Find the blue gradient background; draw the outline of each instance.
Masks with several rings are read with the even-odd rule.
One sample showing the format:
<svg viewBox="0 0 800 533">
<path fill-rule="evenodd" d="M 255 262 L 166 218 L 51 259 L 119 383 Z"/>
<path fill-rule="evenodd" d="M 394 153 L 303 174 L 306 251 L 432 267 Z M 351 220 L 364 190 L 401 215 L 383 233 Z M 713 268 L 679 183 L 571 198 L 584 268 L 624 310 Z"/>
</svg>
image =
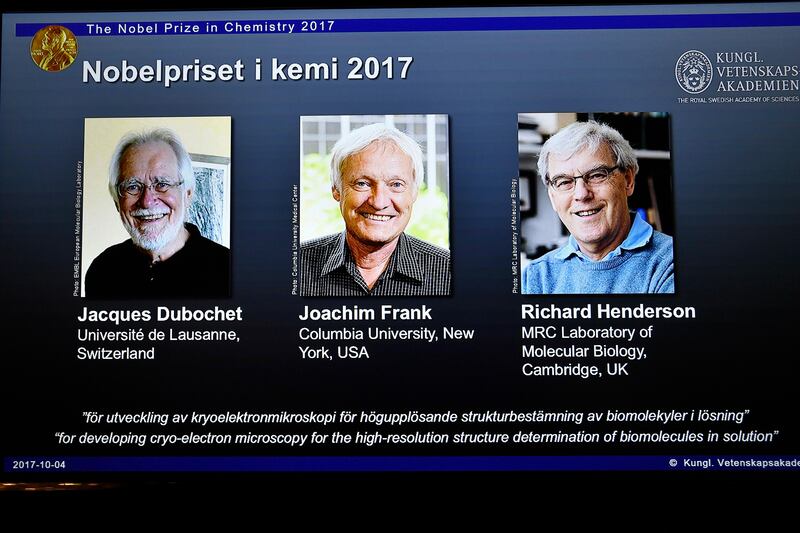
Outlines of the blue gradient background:
<svg viewBox="0 0 800 533">
<path fill-rule="evenodd" d="M 679 105 L 674 63 L 684 51 L 757 51 L 767 64 L 797 64 L 800 34 L 797 27 L 627 30 L 371 33 L 79 38 L 79 60 L 63 73 L 44 73 L 30 61 L 28 37 L 14 37 L 15 22 L 113 20 L 114 14 L 88 15 L 4 15 L 0 133 L 3 177 L 0 199 L 2 217 L 4 354 L 2 360 L 6 423 L 1 454 L 120 454 L 118 447 L 68 448 L 55 446 L 54 431 L 83 432 L 82 410 L 225 411 L 332 410 L 643 409 L 672 408 L 751 409 L 751 427 L 782 432 L 773 446 L 723 445 L 682 447 L 683 453 L 796 453 L 800 439 L 791 396 L 798 367 L 793 348 L 798 285 L 792 274 L 798 261 L 797 140 L 800 136 L 800 103 Z M 75 166 L 83 155 L 83 121 L 85 117 L 190 116 L 227 114 L 233 117 L 232 203 L 233 299 L 168 303 L 174 307 L 242 306 L 246 321 L 235 326 L 242 340 L 239 344 L 157 344 L 155 362 L 77 361 L 76 317 L 87 302 L 72 295 Z M 510 185 L 517 172 L 517 112 L 582 111 L 666 111 L 671 115 L 678 293 L 674 296 L 526 297 L 511 294 Z M 314 301 L 291 296 L 291 187 L 298 182 L 299 116 L 304 115 L 442 113 L 450 117 L 451 231 L 454 278 L 453 297 L 443 298 Z M 572 378 L 528 379 L 520 373 L 520 303 L 577 305 L 600 303 L 696 306 L 698 318 L 692 321 L 597 321 L 597 326 L 642 327 L 655 323 L 656 338 L 643 343 L 649 356 L 629 378 L 588 381 Z M 299 357 L 297 333 L 302 306 L 381 305 L 431 305 L 435 319 L 427 324 L 384 323 L 393 327 L 476 328 L 475 342 L 430 344 L 365 342 L 372 358 L 365 361 L 306 362 Z M 189 63 L 196 57 L 205 63 L 246 63 L 247 82 L 182 83 L 166 89 L 157 84 L 81 83 L 81 61 L 102 59 L 105 64 Z M 414 56 L 408 80 L 269 81 L 269 61 L 320 62 L 338 56 L 343 79 L 350 56 Z M 669 453 L 675 446 L 516 446 L 502 447 L 389 447 L 366 449 L 366 453 L 431 454 Z M 292 454 L 292 450 L 211 447 L 166 452 L 201 454 Z M 151 309 L 165 302 L 114 302 L 90 303 L 92 309 Z M 344 446 L 307 448 L 308 454 L 365 453 Z M 263 58 L 266 79 L 256 83 L 251 69 L 256 57 Z M 165 14 L 120 15 L 120 20 L 170 20 Z M 597 9 L 601 12 L 654 12 L 655 7 Z M 732 11 L 767 10 L 767 5 L 723 7 Z M 183 19 L 200 20 L 200 14 L 187 12 Z M 388 10 L 365 16 L 391 16 Z M 704 9 L 683 5 L 681 12 Z"/>
</svg>

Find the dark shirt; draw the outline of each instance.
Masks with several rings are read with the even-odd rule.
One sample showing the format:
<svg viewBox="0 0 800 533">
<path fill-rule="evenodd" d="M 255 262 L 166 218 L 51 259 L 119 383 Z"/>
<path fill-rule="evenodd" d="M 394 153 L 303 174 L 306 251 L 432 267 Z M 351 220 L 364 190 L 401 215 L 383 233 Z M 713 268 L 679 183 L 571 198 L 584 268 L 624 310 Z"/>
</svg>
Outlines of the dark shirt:
<svg viewBox="0 0 800 533">
<path fill-rule="evenodd" d="M 86 297 L 94 298 L 221 298 L 230 296 L 230 250 L 202 236 L 197 227 L 191 224 L 185 224 L 190 235 L 183 247 L 165 261 L 152 263 L 149 255 L 135 246 L 131 240 L 109 247 L 94 259 L 87 272 L 85 280 Z"/>
<path fill-rule="evenodd" d="M 450 295 L 451 268 L 449 251 L 402 233 L 386 268 L 370 290 L 361 275 L 346 243 L 345 232 L 302 243 L 300 253 L 301 282 L 300 295 L 305 296 L 425 296 Z"/>
</svg>

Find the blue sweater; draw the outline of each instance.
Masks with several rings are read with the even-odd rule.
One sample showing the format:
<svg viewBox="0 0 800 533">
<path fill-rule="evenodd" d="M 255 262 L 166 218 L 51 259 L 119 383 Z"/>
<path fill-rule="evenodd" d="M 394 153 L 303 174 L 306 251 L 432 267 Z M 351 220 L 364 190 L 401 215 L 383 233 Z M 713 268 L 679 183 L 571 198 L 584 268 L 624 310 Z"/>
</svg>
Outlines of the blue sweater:
<svg viewBox="0 0 800 533">
<path fill-rule="evenodd" d="M 643 246 L 630 250 L 622 250 L 620 254 L 607 260 L 595 262 L 581 258 L 574 254 L 562 259 L 561 249 L 552 251 L 529 264 L 524 271 L 522 280 L 523 294 L 561 294 L 565 293 L 582 294 L 618 293 L 674 293 L 673 250 L 673 241 L 671 237 L 653 230 L 651 239 Z"/>
</svg>

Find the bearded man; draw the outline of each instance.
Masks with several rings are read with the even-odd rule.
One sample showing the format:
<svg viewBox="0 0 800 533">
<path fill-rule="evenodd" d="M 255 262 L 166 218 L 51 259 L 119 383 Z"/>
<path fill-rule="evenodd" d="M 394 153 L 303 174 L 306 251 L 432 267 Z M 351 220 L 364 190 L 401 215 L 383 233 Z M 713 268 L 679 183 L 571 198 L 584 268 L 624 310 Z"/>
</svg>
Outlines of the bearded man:
<svg viewBox="0 0 800 533">
<path fill-rule="evenodd" d="M 90 298 L 213 298 L 230 296 L 230 250 L 204 237 L 195 225 L 186 222 L 195 187 L 195 179 L 190 158 L 187 151 L 175 133 L 164 128 L 151 131 L 126 135 L 119 143 L 112 157 L 109 174 L 109 189 L 123 225 L 131 238 L 104 251 L 90 265 L 86 277 L 86 296 Z"/>
</svg>

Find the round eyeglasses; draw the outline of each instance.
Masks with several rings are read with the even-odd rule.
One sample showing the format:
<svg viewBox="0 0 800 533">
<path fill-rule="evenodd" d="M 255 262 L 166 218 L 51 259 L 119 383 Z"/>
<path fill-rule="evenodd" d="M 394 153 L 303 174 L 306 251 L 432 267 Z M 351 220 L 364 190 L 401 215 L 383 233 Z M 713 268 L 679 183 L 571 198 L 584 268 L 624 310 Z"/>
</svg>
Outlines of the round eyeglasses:
<svg viewBox="0 0 800 533">
<path fill-rule="evenodd" d="M 121 197 L 132 198 L 138 198 L 143 194 L 145 189 L 151 189 L 155 194 L 164 195 L 168 193 L 174 188 L 182 185 L 184 181 L 176 182 L 171 182 L 164 180 L 157 180 L 148 185 L 136 180 L 128 180 L 117 185 L 117 191 Z"/>
<path fill-rule="evenodd" d="M 583 179 L 585 186 L 591 186 L 601 184 L 608 180 L 615 171 L 619 169 L 619 165 L 612 167 L 599 167 L 591 170 L 579 176 L 572 176 L 560 175 L 553 178 L 548 178 L 547 182 L 556 192 L 571 192 L 575 187 L 578 179 Z"/>
</svg>

